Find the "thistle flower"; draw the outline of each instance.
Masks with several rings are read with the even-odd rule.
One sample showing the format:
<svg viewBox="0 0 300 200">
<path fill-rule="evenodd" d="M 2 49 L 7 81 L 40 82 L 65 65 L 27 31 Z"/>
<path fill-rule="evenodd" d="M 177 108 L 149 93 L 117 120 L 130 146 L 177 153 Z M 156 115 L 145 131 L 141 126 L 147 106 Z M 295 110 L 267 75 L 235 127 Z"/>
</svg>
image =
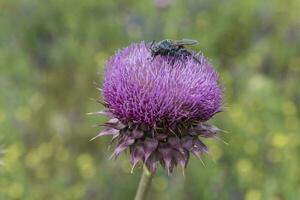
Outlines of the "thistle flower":
<svg viewBox="0 0 300 200">
<path fill-rule="evenodd" d="M 104 129 L 95 138 L 101 136 L 108 135 L 112 135 L 112 141 L 116 143 L 116 147 L 111 157 L 116 157 L 128 148 L 131 156 L 132 170 L 140 160 L 151 172 L 155 172 L 159 163 L 170 173 L 178 165 L 184 169 L 188 164 L 190 152 L 200 158 L 202 154 L 208 152 L 208 148 L 199 138 L 213 138 L 217 137 L 217 133 L 220 129 L 205 122 L 217 113 L 221 111 L 222 101 L 221 89 L 218 83 L 218 75 L 214 70 L 212 65 L 203 55 L 195 54 L 194 57 L 179 57 L 157 56 L 153 59 L 146 43 L 143 42 L 138 44 L 133 44 L 119 51 L 113 56 L 109 60 L 106 64 L 104 80 L 102 93 L 105 110 L 96 113 L 112 118 L 104 124 Z"/>
</svg>

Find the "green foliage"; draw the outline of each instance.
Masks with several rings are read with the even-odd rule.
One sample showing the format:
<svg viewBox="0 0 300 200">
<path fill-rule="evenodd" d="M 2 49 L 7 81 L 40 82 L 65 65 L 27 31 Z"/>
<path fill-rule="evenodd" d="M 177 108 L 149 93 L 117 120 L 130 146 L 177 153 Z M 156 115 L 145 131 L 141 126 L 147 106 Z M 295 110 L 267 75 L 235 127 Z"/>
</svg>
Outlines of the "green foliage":
<svg viewBox="0 0 300 200">
<path fill-rule="evenodd" d="M 190 38 L 198 40 L 200 45 L 193 47 L 208 56 L 219 71 L 225 94 L 225 111 L 214 118 L 214 123 L 229 132 L 221 135 L 230 145 L 217 141 L 207 141 L 211 150 L 210 156 L 203 157 L 205 166 L 193 157 L 184 177 L 179 169 L 170 177 L 161 169 L 157 172 L 149 199 L 203 199 L 290 200 L 299 198 L 300 194 L 300 137 L 299 133 L 300 127 L 300 91 L 298 87 L 300 74 L 300 29 L 299 18 L 300 2 L 295 0 L 282 1 L 278 0 L 270 1 L 251 0 L 247 1 L 230 0 L 226 1 L 206 0 L 172 1 L 166 8 L 160 8 L 154 1 L 132 1 L 76 0 L 71 1 L 53 0 L 46 1 L 30 0 L 2 0 L 0 4 L 0 153 L 5 165 L 0 165 L 0 199 L 45 200 L 108 199 L 133 199 L 141 170 L 136 169 L 134 174 L 130 174 L 130 164 L 125 155 L 116 161 L 107 160 L 112 150 L 106 150 L 110 139 L 104 138 L 89 142 L 99 129 L 91 126 L 103 122 L 105 118 L 91 117 L 85 113 L 100 110 L 100 105 L 90 99 L 100 95 L 93 85 L 94 80 L 100 84 L 105 61 L 119 48 L 123 47 L 134 41 L 168 38 Z"/>
</svg>

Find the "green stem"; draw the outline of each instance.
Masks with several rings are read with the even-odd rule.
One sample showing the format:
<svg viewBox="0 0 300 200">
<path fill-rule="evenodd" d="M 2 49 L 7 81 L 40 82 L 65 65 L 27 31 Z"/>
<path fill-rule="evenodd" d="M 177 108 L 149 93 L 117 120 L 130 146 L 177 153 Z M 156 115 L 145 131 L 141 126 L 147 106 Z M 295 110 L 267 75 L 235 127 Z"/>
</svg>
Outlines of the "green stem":
<svg viewBox="0 0 300 200">
<path fill-rule="evenodd" d="M 136 193 L 135 200 L 145 200 L 147 196 L 148 191 L 149 191 L 152 180 L 153 174 L 145 167 L 144 167 L 141 179 Z"/>
</svg>

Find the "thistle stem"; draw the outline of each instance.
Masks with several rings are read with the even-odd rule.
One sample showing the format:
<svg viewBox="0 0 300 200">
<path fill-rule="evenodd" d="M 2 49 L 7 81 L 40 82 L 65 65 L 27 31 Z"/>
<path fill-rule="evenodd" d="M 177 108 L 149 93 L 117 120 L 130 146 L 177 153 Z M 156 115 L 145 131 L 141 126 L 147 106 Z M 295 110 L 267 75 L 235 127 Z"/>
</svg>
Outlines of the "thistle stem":
<svg viewBox="0 0 300 200">
<path fill-rule="evenodd" d="M 144 166 L 143 171 L 139 184 L 138 188 L 136 193 L 135 200 L 145 200 L 147 196 L 147 194 L 150 188 L 152 180 L 153 174 L 145 167 Z"/>
</svg>

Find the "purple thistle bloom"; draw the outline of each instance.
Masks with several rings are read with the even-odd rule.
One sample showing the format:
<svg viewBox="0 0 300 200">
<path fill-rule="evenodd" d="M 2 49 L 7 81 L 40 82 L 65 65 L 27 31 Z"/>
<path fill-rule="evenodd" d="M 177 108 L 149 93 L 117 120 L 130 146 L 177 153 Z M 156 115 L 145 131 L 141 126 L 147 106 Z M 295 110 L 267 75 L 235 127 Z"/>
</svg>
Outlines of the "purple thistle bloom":
<svg viewBox="0 0 300 200">
<path fill-rule="evenodd" d="M 109 121 L 104 124 L 105 129 L 96 136 L 109 135 L 113 135 L 113 141 L 116 142 L 116 149 L 111 157 L 116 157 L 126 149 L 130 149 L 131 160 L 133 167 L 140 161 L 144 163 L 150 171 L 154 172 L 159 162 L 170 173 L 176 165 L 180 165 L 184 169 L 187 165 L 190 152 L 200 158 L 201 154 L 208 152 L 206 145 L 198 137 L 209 138 L 215 138 L 219 129 L 206 123 L 212 116 L 221 111 L 222 103 L 222 92 L 218 82 L 218 76 L 212 65 L 203 55 L 195 54 L 194 57 L 179 57 L 157 56 L 153 58 L 146 43 L 143 42 L 139 44 L 133 44 L 128 47 L 121 50 L 111 57 L 106 66 L 103 88 L 104 105 L 106 106 L 106 110 L 97 113 L 111 117 Z"/>
</svg>

